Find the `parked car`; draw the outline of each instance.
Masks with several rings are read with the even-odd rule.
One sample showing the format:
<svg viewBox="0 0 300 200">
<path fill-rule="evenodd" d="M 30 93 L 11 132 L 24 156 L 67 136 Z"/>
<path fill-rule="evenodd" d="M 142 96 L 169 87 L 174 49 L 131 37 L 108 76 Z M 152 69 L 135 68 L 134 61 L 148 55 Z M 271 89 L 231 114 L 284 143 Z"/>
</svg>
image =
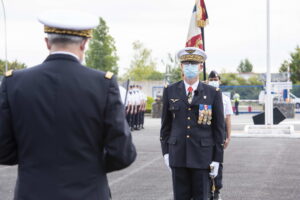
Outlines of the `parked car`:
<svg viewBox="0 0 300 200">
<path fill-rule="evenodd" d="M 295 103 L 295 105 L 296 109 L 300 109 L 300 98 L 294 95 L 293 93 L 289 92 L 289 97 L 291 101 L 291 103 Z M 272 93 L 274 103 L 275 102 L 283 102 L 284 100 L 283 101 L 283 96 L 280 94 Z M 265 98 L 266 92 L 263 90 L 262 90 L 259 95 L 259 104 L 264 104 L 265 102 Z"/>
</svg>

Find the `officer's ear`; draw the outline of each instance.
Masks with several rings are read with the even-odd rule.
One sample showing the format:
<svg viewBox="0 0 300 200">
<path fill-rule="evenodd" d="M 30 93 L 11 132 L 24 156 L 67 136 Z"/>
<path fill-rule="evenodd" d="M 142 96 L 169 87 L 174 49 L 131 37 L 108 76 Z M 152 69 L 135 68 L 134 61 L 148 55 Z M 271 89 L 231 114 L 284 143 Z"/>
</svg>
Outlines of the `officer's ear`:
<svg viewBox="0 0 300 200">
<path fill-rule="evenodd" d="M 88 42 L 88 39 L 86 39 L 82 41 L 80 45 L 80 50 L 83 51 L 84 51 L 86 46 Z"/>
<path fill-rule="evenodd" d="M 45 40 L 47 47 L 48 50 L 51 50 L 51 43 L 50 45 L 49 41 L 47 37 L 45 37 Z"/>
<path fill-rule="evenodd" d="M 201 72 L 203 69 L 203 63 L 201 63 L 197 66 L 199 66 L 199 71 Z"/>
</svg>

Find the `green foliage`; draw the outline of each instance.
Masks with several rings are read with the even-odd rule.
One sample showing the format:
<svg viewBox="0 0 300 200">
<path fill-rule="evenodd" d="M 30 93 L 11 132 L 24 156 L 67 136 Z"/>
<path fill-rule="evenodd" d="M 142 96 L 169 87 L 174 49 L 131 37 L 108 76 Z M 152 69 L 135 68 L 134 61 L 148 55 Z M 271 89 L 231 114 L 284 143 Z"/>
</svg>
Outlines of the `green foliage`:
<svg viewBox="0 0 300 200">
<path fill-rule="evenodd" d="M 153 98 L 148 96 L 147 99 L 146 106 L 146 110 L 149 111 L 150 110 L 151 112 L 152 108 L 152 104 L 154 103 L 154 99 Z"/>
<path fill-rule="evenodd" d="M 23 63 L 21 63 L 16 60 L 12 62 L 8 62 L 7 65 L 8 63 L 8 70 L 12 70 L 10 69 L 16 70 L 26 68 L 26 65 Z M 0 59 L 0 75 L 3 75 L 5 71 L 5 61 L 4 61 Z"/>
<path fill-rule="evenodd" d="M 114 38 L 110 35 L 109 34 L 109 29 L 105 22 L 101 17 L 99 20 L 99 24 L 93 32 L 93 36 L 89 43 L 89 47 L 86 53 L 86 65 L 89 67 L 99 70 L 106 71 L 110 71 L 116 74 L 118 73 L 118 67 L 117 65 L 118 57 L 116 53 L 116 50 Z"/>
<path fill-rule="evenodd" d="M 166 79 L 168 83 L 173 83 L 178 81 L 182 79 L 182 75 L 181 71 L 180 64 L 175 54 L 173 57 L 171 53 L 168 53 L 168 57 L 166 61 L 163 60 L 162 62 L 166 67 Z"/>
<path fill-rule="evenodd" d="M 223 87 L 221 86 L 222 91 L 225 92 L 229 92 L 231 93 L 231 97 L 233 96 L 234 92 L 236 92 L 240 94 L 240 98 L 243 100 L 244 99 L 258 100 L 258 97 L 261 90 L 263 90 L 263 88 L 262 86 L 252 87 L 241 87 L 235 86 Z"/>
<path fill-rule="evenodd" d="M 242 60 L 239 65 L 237 69 L 237 70 L 239 73 L 252 72 L 253 68 L 253 66 L 249 60 L 247 59 L 243 60 Z"/>
<path fill-rule="evenodd" d="M 182 80 L 182 72 L 180 67 L 179 66 L 176 68 L 172 68 L 170 72 L 170 83 L 174 83 L 178 81 Z"/>
<path fill-rule="evenodd" d="M 163 80 L 164 76 L 164 74 L 156 70 L 156 62 L 153 61 L 151 57 L 151 50 L 148 49 L 144 47 L 142 43 L 136 40 L 133 44 L 134 55 L 130 68 L 126 74 L 125 73 L 125 78 L 128 78 L 135 81 L 150 80 Z"/>
<path fill-rule="evenodd" d="M 286 60 L 284 61 L 279 70 L 281 72 L 286 72 L 288 71 L 288 67 L 289 65 L 291 76 L 291 80 L 293 83 L 294 84 L 300 84 L 300 48 L 298 45 L 295 50 L 295 52 L 293 52 L 290 54 L 291 58 L 291 62 L 289 62 Z"/>
<path fill-rule="evenodd" d="M 264 84 L 260 81 L 258 76 L 253 76 L 251 77 L 247 80 L 235 73 L 223 73 L 225 74 L 220 74 L 221 78 L 221 84 L 224 85 L 232 86 L 245 85 L 262 85 Z"/>
<path fill-rule="evenodd" d="M 300 85 L 293 85 L 293 87 L 291 91 L 291 93 L 300 98 Z"/>
<path fill-rule="evenodd" d="M 259 85 L 263 85 L 263 83 L 259 80 L 258 76 L 253 76 L 251 77 L 247 80 L 243 78 L 238 76 L 238 74 L 232 73 L 231 73 L 220 74 L 221 78 L 221 82 L 222 86 L 221 87 L 223 92 L 231 92 L 232 95 L 234 91 L 235 91 L 240 94 L 242 100 L 243 99 L 258 99 L 258 96 L 262 88 L 261 86 L 255 87 L 234 87 L 237 86 L 244 86 Z M 223 86 L 230 86 L 228 87 L 222 87 Z"/>
</svg>

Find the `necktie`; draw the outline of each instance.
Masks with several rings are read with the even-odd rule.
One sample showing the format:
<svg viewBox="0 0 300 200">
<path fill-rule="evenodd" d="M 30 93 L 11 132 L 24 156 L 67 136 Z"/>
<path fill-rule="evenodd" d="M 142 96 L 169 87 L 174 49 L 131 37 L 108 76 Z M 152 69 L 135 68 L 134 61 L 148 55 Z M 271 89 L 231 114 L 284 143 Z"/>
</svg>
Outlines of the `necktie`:
<svg viewBox="0 0 300 200">
<path fill-rule="evenodd" d="M 190 86 L 188 89 L 188 93 L 187 97 L 188 95 L 188 101 L 190 105 L 192 101 L 192 96 L 193 88 Z"/>
</svg>

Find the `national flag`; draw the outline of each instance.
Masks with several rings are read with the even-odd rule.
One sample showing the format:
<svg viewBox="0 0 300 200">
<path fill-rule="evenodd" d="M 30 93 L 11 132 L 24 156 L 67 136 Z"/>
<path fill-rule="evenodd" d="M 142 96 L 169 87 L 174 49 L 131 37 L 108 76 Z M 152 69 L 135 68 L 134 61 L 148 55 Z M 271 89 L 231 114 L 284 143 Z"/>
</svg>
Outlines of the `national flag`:
<svg viewBox="0 0 300 200">
<path fill-rule="evenodd" d="M 203 46 L 203 40 L 201 30 L 201 28 L 205 27 L 208 23 L 208 17 L 204 0 L 197 0 L 193 9 L 193 12 L 191 18 L 190 23 L 187 40 L 186 45 L 186 47 L 196 47 L 201 49 L 205 48 Z"/>
</svg>

